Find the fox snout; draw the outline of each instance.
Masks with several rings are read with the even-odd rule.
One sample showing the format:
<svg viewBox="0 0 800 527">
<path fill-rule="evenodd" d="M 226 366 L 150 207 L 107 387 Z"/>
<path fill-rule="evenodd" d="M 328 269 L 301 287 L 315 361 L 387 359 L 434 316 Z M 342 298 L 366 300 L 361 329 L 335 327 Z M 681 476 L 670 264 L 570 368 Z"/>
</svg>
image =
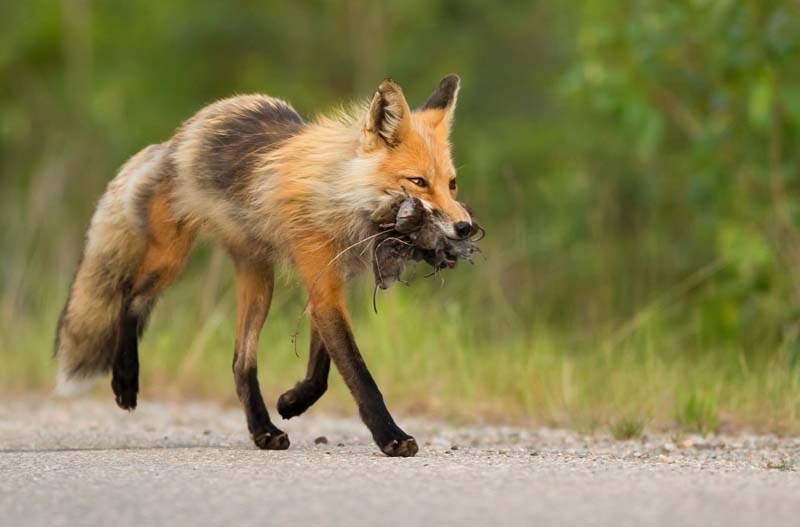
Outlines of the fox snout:
<svg viewBox="0 0 800 527">
<path fill-rule="evenodd" d="M 455 206 L 443 211 L 445 217 L 449 219 L 450 223 L 450 228 L 452 233 L 450 237 L 457 239 L 464 239 L 470 236 L 473 231 L 473 225 L 471 213 L 466 205 L 456 201 Z"/>
<path fill-rule="evenodd" d="M 464 207 L 458 207 L 461 209 L 457 215 L 453 214 L 449 214 L 440 209 L 434 209 L 434 216 L 440 228 L 449 237 L 453 239 L 466 239 L 473 231 L 473 225 L 471 217 Z"/>
</svg>

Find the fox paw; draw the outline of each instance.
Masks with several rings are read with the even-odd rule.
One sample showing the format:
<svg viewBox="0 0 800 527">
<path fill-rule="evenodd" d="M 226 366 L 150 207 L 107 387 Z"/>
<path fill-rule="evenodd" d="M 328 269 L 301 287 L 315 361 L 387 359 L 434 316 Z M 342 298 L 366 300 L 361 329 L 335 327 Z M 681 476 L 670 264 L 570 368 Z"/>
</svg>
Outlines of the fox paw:
<svg viewBox="0 0 800 527">
<path fill-rule="evenodd" d="M 288 390 L 280 396 L 277 405 L 278 413 L 285 419 L 289 419 L 300 415 L 310 408 L 326 391 L 326 383 L 321 383 L 311 382 L 307 381 L 300 381 L 295 387 Z"/>
<path fill-rule="evenodd" d="M 112 389 L 115 395 L 115 400 L 117 404 L 121 409 L 131 411 L 135 409 L 137 405 L 138 379 L 127 379 L 115 375 L 112 379 Z"/>
<path fill-rule="evenodd" d="M 383 453 L 390 457 L 414 457 L 418 451 L 418 445 L 413 437 L 406 437 L 408 438 L 398 440 L 396 439 L 383 446 L 381 449 Z"/>
<path fill-rule="evenodd" d="M 260 449 L 269 450 L 284 450 L 289 448 L 290 442 L 287 434 L 283 432 L 279 432 L 274 434 L 265 431 L 264 433 L 253 436 L 253 441 Z"/>
<path fill-rule="evenodd" d="M 123 392 L 115 395 L 115 400 L 117 404 L 121 409 L 131 411 L 135 410 L 137 403 L 137 396 L 135 392 Z"/>
<path fill-rule="evenodd" d="M 307 408 L 300 404 L 299 403 L 295 390 L 291 389 L 279 397 L 277 404 L 278 413 L 282 416 L 283 419 L 289 419 L 297 416 L 303 413 Z"/>
</svg>

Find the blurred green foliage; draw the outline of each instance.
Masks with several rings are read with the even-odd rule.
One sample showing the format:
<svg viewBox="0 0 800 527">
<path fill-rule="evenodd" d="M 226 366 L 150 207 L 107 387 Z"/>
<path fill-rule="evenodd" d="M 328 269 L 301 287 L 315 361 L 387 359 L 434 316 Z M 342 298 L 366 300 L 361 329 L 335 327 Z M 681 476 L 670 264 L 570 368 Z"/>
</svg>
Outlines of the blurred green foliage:
<svg viewBox="0 0 800 527">
<path fill-rule="evenodd" d="M 682 275 L 716 261 L 721 263 L 702 288 L 691 292 L 680 319 L 693 318 L 705 346 L 737 344 L 750 348 L 783 345 L 796 346 L 798 280 L 792 270 L 797 267 L 797 211 L 800 117 L 800 68 L 795 67 L 800 53 L 800 20 L 796 4 L 784 2 L 622 2 L 609 9 L 609 2 L 590 1 L 577 35 L 577 59 L 563 78 L 564 89 L 592 120 L 575 137 L 580 143 L 582 166 L 594 183 L 602 182 L 595 195 L 604 194 L 610 205 L 598 207 L 600 235 L 623 240 L 611 250 L 625 260 L 622 271 L 645 296 Z"/>
<path fill-rule="evenodd" d="M 800 200 L 800 5 L 790 1 L 691 0 L 674 2 L 587 0 L 579 3 L 455 0 L 266 2 L 33 0 L 0 5 L 0 292 L 0 358 L 7 366 L 1 380 L 13 386 L 47 386 L 49 342 L 95 201 L 120 163 L 145 145 L 167 139 L 182 120 L 212 100 L 236 93 L 265 92 L 288 100 L 306 117 L 371 93 L 385 75 L 400 81 L 412 105 L 421 103 L 444 74 L 457 71 L 463 80 L 453 140 L 462 198 L 471 203 L 489 234 L 483 243 L 486 259 L 444 275 L 447 284 L 424 283 L 380 297 L 390 314 L 370 315 L 368 288 L 358 288 L 352 298 L 359 337 L 375 350 L 365 350 L 379 377 L 398 383 L 389 393 L 402 394 L 423 366 L 431 369 L 415 387 L 430 394 L 452 394 L 440 408 L 489 406 L 506 414 L 557 420 L 594 420 L 640 412 L 646 418 L 696 414 L 685 380 L 714 393 L 714 412 L 775 424 L 798 424 L 800 361 Z M 150 372 L 157 377 L 179 368 L 187 347 L 195 350 L 192 361 L 227 364 L 227 352 L 205 350 L 227 345 L 232 305 L 229 280 L 220 255 L 201 246 L 176 291 L 168 293 L 145 343 L 178 359 Z M 296 286 L 267 324 L 265 339 L 281 339 L 268 354 L 292 357 L 287 337 L 302 306 L 302 292 Z M 300 374 L 303 360 L 297 360 L 280 370 Z M 401 327 L 419 327 L 429 334 L 410 336 Z M 212 334 L 197 344 L 198 326 Z"/>
</svg>

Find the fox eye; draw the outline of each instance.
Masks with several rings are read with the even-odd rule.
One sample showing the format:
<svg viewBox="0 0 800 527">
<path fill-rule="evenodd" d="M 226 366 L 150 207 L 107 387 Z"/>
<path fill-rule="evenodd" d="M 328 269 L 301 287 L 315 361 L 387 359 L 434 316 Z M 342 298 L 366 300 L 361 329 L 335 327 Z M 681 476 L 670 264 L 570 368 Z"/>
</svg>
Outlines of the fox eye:
<svg viewBox="0 0 800 527">
<path fill-rule="evenodd" d="M 449 181 L 449 189 L 452 190 L 456 190 L 457 186 L 456 179 L 454 178 Z"/>
<path fill-rule="evenodd" d="M 420 187 L 424 188 L 428 186 L 427 182 L 425 179 L 417 177 L 411 177 L 413 178 L 408 178 L 409 181 Z"/>
</svg>

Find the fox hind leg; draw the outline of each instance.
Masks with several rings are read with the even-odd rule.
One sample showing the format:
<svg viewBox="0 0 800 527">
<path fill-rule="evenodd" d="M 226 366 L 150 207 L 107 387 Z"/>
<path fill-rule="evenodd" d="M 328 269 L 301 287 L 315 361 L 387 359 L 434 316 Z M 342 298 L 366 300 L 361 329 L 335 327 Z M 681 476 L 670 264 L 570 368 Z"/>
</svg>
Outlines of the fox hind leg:
<svg viewBox="0 0 800 527">
<path fill-rule="evenodd" d="M 271 264 L 252 261 L 246 257 L 232 252 L 235 270 L 235 279 L 237 298 L 237 321 L 236 338 L 232 368 L 238 397 L 244 407 L 249 431 L 254 442 L 260 449 L 281 450 L 288 448 L 290 443 L 287 435 L 272 423 L 261 393 L 257 375 L 257 350 L 259 335 L 269 310 L 274 284 L 274 271 Z"/>
<path fill-rule="evenodd" d="M 137 404 L 137 396 L 139 388 L 139 371 L 138 348 L 139 318 L 131 310 L 130 300 L 124 300 L 120 316 L 120 324 L 117 347 L 112 366 L 112 389 L 115 395 L 116 402 L 120 408 L 127 410 L 134 410 Z"/>
<path fill-rule="evenodd" d="M 183 269 L 194 238 L 194 232 L 172 217 L 169 207 L 167 186 L 162 186 L 154 196 L 148 208 L 148 244 L 141 262 L 131 282 L 127 287 L 121 309 L 117 345 L 112 366 L 112 388 L 117 403 L 122 409 L 131 410 L 136 407 L 139 382 L 138 340 L 143 332 L 146 321 L 158 295 L 173 283 Z"/>
</svg>

